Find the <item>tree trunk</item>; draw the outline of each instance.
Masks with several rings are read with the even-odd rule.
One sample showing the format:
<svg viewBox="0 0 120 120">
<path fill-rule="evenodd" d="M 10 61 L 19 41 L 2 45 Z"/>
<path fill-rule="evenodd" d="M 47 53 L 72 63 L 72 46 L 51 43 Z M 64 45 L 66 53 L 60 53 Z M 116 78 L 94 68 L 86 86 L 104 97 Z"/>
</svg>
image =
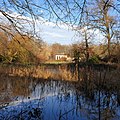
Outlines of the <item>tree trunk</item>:
<svg viewBox="0 0 120 120">
<path fill-rule="evenodd" d="M 89 48 L 87 36 L 87 33 L 85 31 L 85 38 L 86 50 L 86 62 L 88 62 L 89 58 Z"/>
<path fill-rule="evenodd" d="M 110 46 L 111 40 L 110 29 L 110 25 L 109 27 L 110 23 L 108 14 L 108 10 L 104 12 L 104 18 L 106 30 L 106 34 L 107 42 L 108 46 L 107 44 L 108 49 L 107 47 L 108 51 L 108 57 L 110 57 L 111 53 L 110 47 L 112 46 Z"/>
<path fill-rule="evenodd" d="M 107 28 L 107 35 L 108 47 L 108 57 L 110 57 L 111 53 L 111 49 L 110 51 L 111 46 L 111 44 L 110 46 L 111 40 L 110 35 L 109 28 Z"/>
</svg>

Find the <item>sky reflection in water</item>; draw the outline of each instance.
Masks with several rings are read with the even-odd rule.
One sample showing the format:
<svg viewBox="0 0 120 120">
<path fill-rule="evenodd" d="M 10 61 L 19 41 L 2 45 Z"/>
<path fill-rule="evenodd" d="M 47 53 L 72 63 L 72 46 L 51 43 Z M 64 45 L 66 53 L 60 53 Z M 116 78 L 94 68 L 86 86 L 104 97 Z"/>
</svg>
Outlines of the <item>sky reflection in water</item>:
<svg viewBox="0 0 120 120">
<path fill-rule="evenodd" d="M 16 80 L 7 80 L 3 85 L 3 89 L 5 89 L 5 91 L 0 91 L 0 95 L 5 94 L 7 98 L 11 99 L 9 101 L 4 98 L 0 99 L 0 103 L 1 107 L 0 112 L 0 120 L 4 119 L 7 120 L 25 119 L 26 120 L 32 119 L 33 120 L 41 120 L 39 119 L 48 120 L 89 120 L 98 119 L 99 110 L 98 103 L 98 91 L 94 91 L 94 97 L 91 99 L 86 97 L 84 93 L 77 88 L 77 83 L 68 82 L 62 81 L 58 81 L 28 80 L 21 80 L 22 82 L 18 79 L 18 81 Z M 110 98 L 110 102 L 108 103 L 106 95 L 102 92 L 100 96 L 101 100 L 101 104 L 100 108 L 102 112 L 101 113 L 102 117 L 106 116 L 111 118 L 112 119 L 119 120 L 120 118 L 120 107 L 119 107 L 117 102 L 117 98 L 115 95 L 111 94 Z M 112 114 L 115 114 L 113 118 Z M 4 106 L 7 105 L 7 107 Z M 9 86 L 8 84 L 9 81 Z"/>
</svg>

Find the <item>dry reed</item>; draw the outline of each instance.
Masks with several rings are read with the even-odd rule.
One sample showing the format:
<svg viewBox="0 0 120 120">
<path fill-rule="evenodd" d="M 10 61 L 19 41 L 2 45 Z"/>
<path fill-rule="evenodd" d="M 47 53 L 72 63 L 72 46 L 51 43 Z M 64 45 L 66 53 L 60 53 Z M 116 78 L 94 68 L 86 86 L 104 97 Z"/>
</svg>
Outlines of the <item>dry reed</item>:
<svg viewBox="0 0 120 120">
<path fill-rule="evenodd" d="M 18 66 L 0 66 L 0 73 L 2 74 L 6 74 L 10 76 L 16 76 L 23 77 L 36 78 L 51 79 L 62 80 L 75 81 L 76 79 L 76 75 L 71 72 L 71 71 L 66 68 L 68 67 L 60 67 L 52 69 L 49 69 L 44 66 L 32 66 L 28 67 Z"/>
</svg>

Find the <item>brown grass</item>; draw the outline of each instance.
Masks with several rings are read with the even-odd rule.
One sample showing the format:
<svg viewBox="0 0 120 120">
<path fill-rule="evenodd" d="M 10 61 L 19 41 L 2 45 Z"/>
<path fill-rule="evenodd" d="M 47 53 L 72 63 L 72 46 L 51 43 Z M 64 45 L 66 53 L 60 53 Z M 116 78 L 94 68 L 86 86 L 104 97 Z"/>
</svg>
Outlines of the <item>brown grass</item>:
<svg viewBox="0 0 120 120">
<path fill-rule="evenodd" d="M 76 79 L 76 75 L 74 74 L 69 70 L 66 67 L 62 68 L 64 67 L 60 67 L 53 69 L 49 69 L 44 66 L 32 66 L 28 67 L 18 66 L 0 66 L 0 73 L 2 74 L 6 74 L 10 76 L 14 76 L 25 77 L 39 78 L 48 79 L 65 80 L 71 81 L 75 81 Z"/>
<path fill-rule="evenodd" d="M 46 66 L 43 65 L 39 66 L 26 66 L 8 65 L 1 65 L 0 68 L 0 75 L 5 74 L 9 76 L 27 77 L 28 78 L 41 78 L 46 79 L 61 80 L 74 81 L 78 81 L 78 72 L 74 71 L 75 72 L 71 72 L 70 69 L 67 68 L 67 66 L 58 66 L 54 68 L 55 67 L 50 68 Z M 80 68 L 79 75 L 80 86 L 85 86 L 93 88 L 101 85 L 103 87 L 105 86 L 107 89 L 107 86 L 111 87 L 114 83 L 114 86 L 119 86 L 117 85 L 120 80 L 120 69 L 119 67 L 116 69 L 111 70 L 107 69 L 103 69 L 97 70 L 92 67 L 88 68 L 89 67 L 82 67 L 84 68 Z"/>
</svg>

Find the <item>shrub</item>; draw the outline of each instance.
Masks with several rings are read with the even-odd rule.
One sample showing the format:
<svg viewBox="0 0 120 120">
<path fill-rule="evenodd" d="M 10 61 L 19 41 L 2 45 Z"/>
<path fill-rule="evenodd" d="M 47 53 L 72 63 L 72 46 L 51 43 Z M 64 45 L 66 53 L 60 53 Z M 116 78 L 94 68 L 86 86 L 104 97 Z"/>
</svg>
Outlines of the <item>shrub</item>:
<svg viewBox="0 0 120 120">
<path fill-rule="evenodd" d="M 99 56 L 92 56 L 89 60 L 88 62 L 91 64 L 99 63 Z"/>
</svg>

